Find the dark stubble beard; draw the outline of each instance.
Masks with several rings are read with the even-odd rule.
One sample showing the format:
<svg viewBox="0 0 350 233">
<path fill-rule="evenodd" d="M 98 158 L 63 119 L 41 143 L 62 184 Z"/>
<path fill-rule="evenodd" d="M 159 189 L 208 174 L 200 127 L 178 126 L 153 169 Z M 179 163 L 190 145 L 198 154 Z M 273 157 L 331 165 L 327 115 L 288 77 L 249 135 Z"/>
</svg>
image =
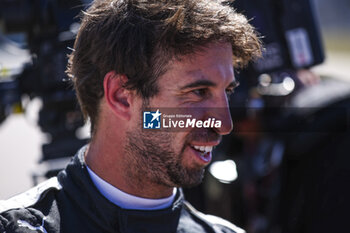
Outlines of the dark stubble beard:
<svg viewBox="0 0 350 233">
<path fill-rule="evenodd" d="M 189 168 L 184 167 L 182 163 L 184 151 L 187 145 L 184 144 L 180 151 L 177 152 L 173 150 L 172 144 L 175 134 L 173 133 L 149 130 L 150 131 L 142 130 L 140 125 L 140 129 L 136 129 L 130 132 L 127 132 L 126 138 L 127 142 L 125 148 L 125 158 L 129 164 L 129 168 L 127 172 L 128 176 L 141 183 L 146 180 L 154 183 L 170 187 L 192 187 L 199 184 L 203 177 L 204 171 L 203 167 Z"/>
</svg>

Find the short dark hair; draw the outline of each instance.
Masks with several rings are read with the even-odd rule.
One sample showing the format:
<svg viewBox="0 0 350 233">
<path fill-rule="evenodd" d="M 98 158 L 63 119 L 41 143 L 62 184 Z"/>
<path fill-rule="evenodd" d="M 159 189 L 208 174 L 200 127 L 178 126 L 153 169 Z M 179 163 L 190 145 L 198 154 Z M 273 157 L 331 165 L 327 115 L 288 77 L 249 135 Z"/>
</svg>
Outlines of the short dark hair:
<svg viewBox="0 0 350 233">
<path fill-rule="evenodd" d="M 111 71 L 128 76 L 127 88 L 136 90 L 145 100 L 157 94 L 157 78 L 165 72 L 169 61 L 187 54 L 193 53 L 211 42 L 228 42 L 232 44 L 234 66 L 242 66 L 255 57 L 259 56 L 261 47 L 260 41 L 256 34 L 254 29 L 243 15 L 236 13 L 234 9 L 222 1 L 216 0 L 95 0 L 91 7 L 83 14 L 81 26 L 76 39 L 73 52 L 69 57 L 68 73 L 72 79 L 82 111 L 85 118 L 89 117 L 91 122 L 91 131 L 94 132 L 99 110 L 99 103 L 104 94 L 103 81 L 105 74 Z"/>
</svg>

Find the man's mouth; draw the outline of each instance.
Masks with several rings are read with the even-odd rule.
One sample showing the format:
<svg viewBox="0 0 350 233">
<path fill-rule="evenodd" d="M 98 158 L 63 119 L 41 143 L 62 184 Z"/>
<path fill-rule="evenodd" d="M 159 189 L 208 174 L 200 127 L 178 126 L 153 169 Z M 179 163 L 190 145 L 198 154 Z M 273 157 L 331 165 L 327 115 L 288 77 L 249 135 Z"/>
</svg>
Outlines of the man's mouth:
<svg viewBox="0 0 350 233">
<path fill-rule="evenodd" d="M 209 145 L 197 145 L 189 144 L 189 146 L 191 149 L 193 154 L 197 157 L 197 161 L 203 165 L 205 166 L 211 161 L 212 157 L 212 151 L 214 147 L 215 146 Z"/>
<path fill-rule="evenodd" d="M 210 153 L 212 151 L 213 147 L 214 146 L 198 146 L 192 145 L 190 146 L 201 153 L 201 156 L 203 156 L 207 153 Z"/>
</svg>

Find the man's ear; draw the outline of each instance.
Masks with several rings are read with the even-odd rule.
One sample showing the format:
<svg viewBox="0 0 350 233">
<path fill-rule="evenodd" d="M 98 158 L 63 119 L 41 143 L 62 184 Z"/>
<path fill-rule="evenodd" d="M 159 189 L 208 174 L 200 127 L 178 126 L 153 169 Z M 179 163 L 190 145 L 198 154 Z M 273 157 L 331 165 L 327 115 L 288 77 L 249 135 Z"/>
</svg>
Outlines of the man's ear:
<svg viewBox="0 0 350 233">
<path fill-rule="evenodd" d="M 128 79 L 125 75 L 117 74 L 112 70 L 105 75 L 104 80 L 104 97 L 109 107 L 113 112 L 117 116 L 125 120 L 129 120 L 131 116 L 130 107 L 130 103 L 132 99 L 132 95 L 131 90 L 126 89 L 124 86 Z"/>
</svg>

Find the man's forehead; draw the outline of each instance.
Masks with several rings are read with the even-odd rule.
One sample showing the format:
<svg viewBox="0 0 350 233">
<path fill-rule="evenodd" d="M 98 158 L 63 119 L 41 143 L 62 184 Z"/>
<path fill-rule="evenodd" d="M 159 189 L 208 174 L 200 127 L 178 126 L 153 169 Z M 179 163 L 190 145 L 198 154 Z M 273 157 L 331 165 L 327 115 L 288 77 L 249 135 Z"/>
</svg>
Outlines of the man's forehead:
<svg viewBox="0 0 350 233">
<path fill-rule="evenodd" d="M 192 81 L 201 80 L 210 80 L 216 83 L 225 82 L 230 82 L 234 81 L 234 76 L 232 54 L 232 46 L 228 43 L 212 43 L 191 54 L 184 55 L 176 59 L 172 59 L 167 65 L 167 70 L 163 78 L 164 78 L 168 81 L 172 81 L 176 80 L 176 84 L 180 84 L 187 83 Z"/>
<path fill-rule="evenodd" d="M 195 69 L 183 70 L 183 74 L 179 74 L 179 76 L 183 78 L 177 79 L 176 86 L 180 86 L 182 87 L 186 86 L 191 87 L 191 83 L 194 86 L 201 84 L 204 86 L 213 86 L 228 85 L 236 82 L 233 70 L 233 67 L 229 69 L 225 69 L 217 70 L 209 72 L 207 70 L 203 69 Z"/>
<path fill-rule="evenodd" d="M 234 76 L 233 67 L 228 68 L 220 67 L 216 68 L 218 69 L 212 69 L 208 71 L 207 69 L 194 69 L 186 70 L 185 72 L 186 76 L 187 76 L 194 79 L 211 79 L 220 76 L 220 77 L 224 77 L 229 79 L 233 79 L 235 78 Z"/>
</svg>

